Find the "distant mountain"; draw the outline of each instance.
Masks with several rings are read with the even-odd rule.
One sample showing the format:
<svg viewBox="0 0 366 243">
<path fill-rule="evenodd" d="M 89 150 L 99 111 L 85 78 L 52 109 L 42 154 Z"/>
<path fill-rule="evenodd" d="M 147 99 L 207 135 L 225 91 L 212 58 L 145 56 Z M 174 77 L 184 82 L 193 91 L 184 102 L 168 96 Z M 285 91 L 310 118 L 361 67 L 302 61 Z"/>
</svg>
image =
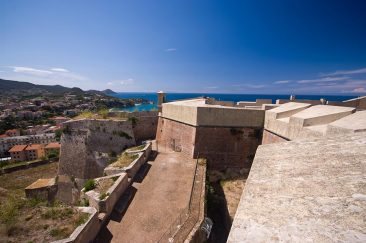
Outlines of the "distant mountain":
<svg viewBox="0 0 366 243">
<path fill-rule="evenodd" d="M 107 90 L 103 90 L 102 92 L 107 95 L 110 95 L 117 94 L 117 93 L 110 89 L 105 89 Z"/>
<path fill-rule="evenodd" d="M 99 91 L 84 91 L 81 89 L 77 87 L 70 88 L 59 85 L 39 85 L 27 82 L 24 82 L 8 80 L 0 79 L 0 93 L 16 93 L 20 92 L 31 93 L 41 93 L 48 92 L 48 93 L 61 95 L 65 93 L 79 94 L 90 93 L 94 93 L 103 94 L 103 92 Z"/>
</svg>

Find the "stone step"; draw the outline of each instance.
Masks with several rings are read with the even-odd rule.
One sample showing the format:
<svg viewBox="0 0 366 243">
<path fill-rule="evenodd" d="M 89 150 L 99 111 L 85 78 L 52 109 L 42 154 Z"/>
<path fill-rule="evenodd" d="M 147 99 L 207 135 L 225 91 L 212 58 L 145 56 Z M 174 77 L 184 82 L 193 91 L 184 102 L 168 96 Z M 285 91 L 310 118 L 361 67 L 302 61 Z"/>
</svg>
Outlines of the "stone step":
<svg viewBox="0 0 366 243">
<path fill-rule="evenodd" d="M 277 119 L 289 117 L 311 106 L 310 104 L 302 103 L 290 102 L 277 107 L 272 109 L 268 111 L 266 111 L 266 119 Z"/>
<path fill-rule="evenodd" d="M 295 125 L 293 126 L 303 127 L 319 125 L 327 124 L 352 114 L 355 110 L 355 108 L 335 106 L 325 105 L 316 105 L 295 114 L 290 117 L 290 124 Z"/>
</svg>

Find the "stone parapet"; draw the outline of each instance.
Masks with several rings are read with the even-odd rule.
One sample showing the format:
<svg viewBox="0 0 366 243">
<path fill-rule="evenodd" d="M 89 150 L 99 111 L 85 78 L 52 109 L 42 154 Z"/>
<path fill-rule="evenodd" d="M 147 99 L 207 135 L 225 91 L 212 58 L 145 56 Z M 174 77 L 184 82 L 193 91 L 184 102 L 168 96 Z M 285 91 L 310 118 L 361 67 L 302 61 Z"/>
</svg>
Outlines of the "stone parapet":
<svg viewBox="0 0 366 243">
<path fill-rule="evenodd" d="M 129 185 L 128 177 L 126 173 L 122 173 L 114 175 L 97 178 L 95 179 L 96 183 L 97 183 L 103 180 L 109 180 L 115 177 L 118 177 L 111 187 L 105 192 L 105 197 L 101 198 L 102 195 L 94 189 L 89 191 L 85 192 L 83 197 L 86 197 L 89 201 L 89 205 L 93 207 L 100 213 L 105 213 L 107 217 L 112 211 L 116 203 L 125 191 Z M 86 190 L 83 188 L 82 192 Z"/>
<path fill-rule="evenodd" d="M 77 227 L 73 232 L 68 238 L 52 242 L 55 243 L 76 243 L 93 242 L 100 229 L 101 225 L 98 219 L 98 215 L 96 209 L 92 207 L 79 207 L 78 210 L 79 210 L 83 213 L 87 213 L 90 215 L 87 221 L 83 224 Z"/>
</svg>

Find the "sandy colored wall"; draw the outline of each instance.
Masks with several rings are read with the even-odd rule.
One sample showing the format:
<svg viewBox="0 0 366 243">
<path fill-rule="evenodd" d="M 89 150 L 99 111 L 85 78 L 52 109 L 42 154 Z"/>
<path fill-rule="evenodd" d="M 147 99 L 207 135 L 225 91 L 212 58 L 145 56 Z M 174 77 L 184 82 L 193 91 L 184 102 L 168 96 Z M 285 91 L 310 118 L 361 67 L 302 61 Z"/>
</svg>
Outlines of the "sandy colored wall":
<svg viewBox="0 0 366 243">
<path fill-rule="evenodd" d="M 156 136 L 158 149 L 160 151 L 179 151 L 184 153 L 190 156 L 193 156 L 195 136 L 196 131 L 195 127 L 168 119 L 160 117 L 158 122 L 157 137 Z"/>
<path fill-rule="evenodd" d="M 208 162 L 208 169 L 223 170 L 230 167 L 235 168 L 250 168 L 256 149 L 260 143 L 262 130 L 261 128 L 243 128 L 221 127 L 196 127 L 163 118 L 159 118 L 159 122 L 157 136 L 158 149 L 161 151 L 173 150 L 173 147 L 178 148 L 176 151 L 180 151 L 190 156 L 196 158 L 197 156 L 207 158 Z"/>
<path fill-rule="evenodd" d="M 261 137 L 262 129 L 248 128 L 234 128 L 212 127 L 198 127 L 196 135 L 196 144 L 194 156 L 202 157 L 207 159 L 209 169 L 218 170 L 223 170 L 227 168 L 250 168 L 252 162 L 257 148 L 261 141 Z"/>
<path fill-rule="evenodd" d="M 282 142 L 289 141 L 284 138 L 280 136 L 270 132 L 266 130 L 263 131 L 262 144 L 268 144 Z"/>
</svg>

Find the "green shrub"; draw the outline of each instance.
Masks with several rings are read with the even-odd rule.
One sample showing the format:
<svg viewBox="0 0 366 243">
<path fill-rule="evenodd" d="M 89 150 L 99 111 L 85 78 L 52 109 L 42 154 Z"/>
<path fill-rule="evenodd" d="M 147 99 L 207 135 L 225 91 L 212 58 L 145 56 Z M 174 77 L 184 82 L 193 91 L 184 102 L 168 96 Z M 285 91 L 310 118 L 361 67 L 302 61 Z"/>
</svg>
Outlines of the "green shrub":
<svg viewBox="0 0 366 243">
<path fill-rule="evenodd" d="M 79 206 L 84 207 L 88 207 L 89 205 L 89 200 L 85 198 L 82 198 L 79 202 Z"/>
<path fill-rule="evenodd" d="M 16 198 L 12 197 L 9 197 L 5 202 L 1 204 L 0 209 L 0 219 L 1 223 L 5 225 L 5 229 L 7 234 L 10 235 L 17 221 L 17 217 L 19 212 L 20 205 Z"/>
<path fill-rule="evenodd" d="M 67 228 L 54 228 L 50 230 L 50 235 L 55 238 L 58 239 L 60 239 L 65 238 L 69 236 L 67 230 Z"/>
<path fill-rule="evenodd" d="M 69 208 L 59 208 L 51 207 L 51 208 L 46 211 L 46 212 L 41 215 L 43 217 L 41 218 L 48 219 L 56 220 L 59 219 L 65 219 L 70 217 L 74 214 L 73 209 Z"/>
<path fill-rule="evenodd" d="M 84 185 L 85 191 L 86 192 L 92 190 L 96 187 L 96 184 L 95 180 L 91 179 L 90 179 L 86 181 Z"/>
<path fill-rule="evenodd" d="M 137 124 L 138 120 L 139 119 L 135 117 L 132 117 L 128 118 L 128 122 L 129 120 L 134 128 Z"/>
<path fill-rule="evenodd" d="M 113 131 L 112 133 L 113 135 L 117 135 L 121 137 L 125 137 L 127 139 L 132 139 L 132 137 L 130 135 L 123 131 Z"/>
<path fill-rule="evenodd" d="M 104 193 L 106 192 L 102 193 L 99 197 L 100 200 L 104 200 L 105 198 L 109 196 L 109 193 Z"/>
<path fill-rule="evenodd" d="M 74 223 L 74 224 L 76 227 L 81 225 L 87 222 L 88 218 L 89 218 L 89 214 L 84 213 L 80 213 L 76 219 Z"/>
<path fill-rule="evenodd" d="M 10 161 L 8 160 L 4 160 L 6 161 L 1 161 L 0 164 L 0 168 L 2 168 L 10 164 Z"/>
</svg>

